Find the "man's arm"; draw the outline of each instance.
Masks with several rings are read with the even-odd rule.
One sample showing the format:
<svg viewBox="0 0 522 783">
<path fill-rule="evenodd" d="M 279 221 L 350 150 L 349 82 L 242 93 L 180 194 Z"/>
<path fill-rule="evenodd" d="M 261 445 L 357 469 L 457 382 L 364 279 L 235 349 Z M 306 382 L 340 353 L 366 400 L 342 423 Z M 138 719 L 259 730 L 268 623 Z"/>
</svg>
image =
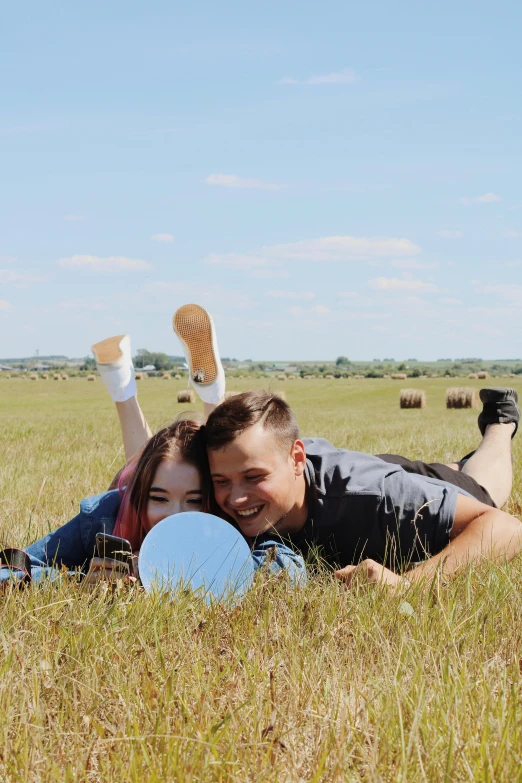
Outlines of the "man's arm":
<svg viewBox="0 0 522 783">
<path fill-rule="evenodd" d="M 458 495 L 453 525 L 450 535 L 450 542 L 445 548 L 425 562 L 405 574 L 407 581 L 414 582 L 433 577 L 438 569 L 447 577 L 469 563 L 485 558 L 495 562 L 510 560 L 522 550 L 522 524 L 517 518 L 502 511 L 483 504 L 476 500 L 463 495 Z M 357 566 L 348 566 L 336 572 L 336 576 L 348 583 L 355 577 L 361 577 L 366 581 L 397 586 L 406 581 L 404 578 L 372 560 L 365 560 Z"/>
<path fill-rule="evenodd" d="M 440 552 L 425 562 L 408 572 L 407 577 L 410 581 L 432 576 L 440 566 L 444 575 L 450 575 L 468 563 L 486 558 L 496 562 L 510 560 L 522 550 L 522 524 L 517 518 L 502 511 L 483 504 L 476 500 L 463 495 L 458 495 L 454 521 L 450 536 L 450 543 Z"/>
</svg>

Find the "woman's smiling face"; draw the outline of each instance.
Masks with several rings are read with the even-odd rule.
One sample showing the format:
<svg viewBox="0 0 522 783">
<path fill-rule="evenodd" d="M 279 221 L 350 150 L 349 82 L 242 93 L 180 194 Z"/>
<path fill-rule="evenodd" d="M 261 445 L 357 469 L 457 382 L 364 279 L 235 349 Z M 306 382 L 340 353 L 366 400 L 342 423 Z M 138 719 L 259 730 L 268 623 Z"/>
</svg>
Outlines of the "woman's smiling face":
<svg viewBox="0 0 522 783">
<path fill-rule="evenodd" d="M 187 511 L 200 511 L 202 507 L 202 490 L 200 473 L 195 466 L 179 457 L 166 458 L 161 462 L 157 469 L 149 491 L 146 511 L 149 529 L 165 518 L 174 514 Z"/>
</svg>

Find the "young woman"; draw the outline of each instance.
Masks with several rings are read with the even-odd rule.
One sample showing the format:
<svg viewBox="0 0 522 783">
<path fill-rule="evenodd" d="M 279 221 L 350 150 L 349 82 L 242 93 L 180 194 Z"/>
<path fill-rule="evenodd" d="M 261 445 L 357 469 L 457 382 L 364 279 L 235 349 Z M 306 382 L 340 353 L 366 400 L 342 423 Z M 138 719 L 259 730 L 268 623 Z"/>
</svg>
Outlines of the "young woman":
<svg viewBox="0 0 522 783">
<path fill-rule="evenodd" d="M 125 336 L 108 340 L 94 347 L 102 379 L 118 406 L 127 456 L 131 460 L 120 474 L 118 487 L 80 502 L 80 513 L 64 525 L 25 549 L 29 559 L 32 581 L 48 578 L 57 578 L 61 569 L 86 571 L 90 565 L 89 582 L 111 576 L 111 569 L 103 569 L 101 560 L 95 559 L 96 533 L 112 534 L 130 540 L 134 552 L 138 551 L 145 536 L 153 526 L 170 515 L 189 510 L 213 511 L 211 486 L 209 478 L 205 444 L 200 423 L 186 419 L 179 419 L 152 436 L 137 402 L 129 339 Z M 198 308 L 188 312 L 183 308 L 174 315 L 175 328 L 185 347 L 193 384 L 205 403 L 208 413 L 224 394 L 224 374 L 218 356 L 214 330 L 210 316 L 196 306 L 186 306 Z M 271 571 L 286 569 L 294 580 L 301 580 L 305 570 L 302 558 L 280 543 L 265 541 L 260 547 L 254 546 L 252 554 L 256 567 L 267 565 Z M 24 578 L 24 572 L 1 567 L 0 582 Z M 210 353 L 205 359 L 203 348 Z"/>
</svg>

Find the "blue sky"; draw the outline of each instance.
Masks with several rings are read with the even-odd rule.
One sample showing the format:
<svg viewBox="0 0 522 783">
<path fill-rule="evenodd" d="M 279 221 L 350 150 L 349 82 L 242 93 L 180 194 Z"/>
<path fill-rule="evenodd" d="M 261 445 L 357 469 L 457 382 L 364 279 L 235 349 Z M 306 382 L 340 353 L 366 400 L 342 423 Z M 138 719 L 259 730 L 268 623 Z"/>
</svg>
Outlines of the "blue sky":
<svg viewBox="0 0 522 783">
<path fill-rule="evenodd" d="M 174 310 L 185 302 L 198 301 L 214 314 L 222 355 L 256 359 L 363 358 L 522 357 L 522 126 L 520 34 L 522 6 L 516 2 L 336 2 L 192 3 L 146 2 L 4 3 L 0 19 L 0 171 L 0 357 L 56 353 L 83 357 L 93 342 L 115 333 L 129 332 L 135 348 L 180 352 L 169 323 Z"/>
</svg>

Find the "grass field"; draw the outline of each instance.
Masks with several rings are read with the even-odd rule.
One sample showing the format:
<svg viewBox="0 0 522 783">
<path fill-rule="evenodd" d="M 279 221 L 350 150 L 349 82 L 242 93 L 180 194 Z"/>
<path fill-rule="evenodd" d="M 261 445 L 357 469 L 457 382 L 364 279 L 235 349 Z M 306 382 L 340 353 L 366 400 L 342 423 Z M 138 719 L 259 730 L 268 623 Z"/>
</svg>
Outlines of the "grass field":
<svg viewBox="0 0 522 783">
<path fill-rule="evenodd" d="M 484 565 L 461 574 L 449 586 L 411 591 L 405 600 L 365 586 L 349 592 L 326 574 L 295 591 L 279 580 L 258 583 L 235 611 L 204 607 L 185 595 L 173 604 L 137 592 L 83 595 L 73 583 L 0 595 L 0 781 L 162 781 L 399 781 L 406 783 L 421 781 L 522 781 L 522 561 L 500 567 Z M 1 465 L 0 545 L 23 546 L 75 516 L 80 499 L 104 490 L 124 460 L 116 415 L 101 384 L 78 379 L 63 382 L 0 380 Z M 284 388 L 305 436 L 322 435 L 340 446 L 373 453 L 393 452 L 432 461 L 449 461 L 468 452 L 479 440 L 475 411 L 445 411 L 444 395 L 447 385 L 478 385 L 480 381 L 410 380 L 406 382 L 379 380 L 322 380 L 274 382 L 273 389 Z M 181 381 L 142 380 L 139 400 L 154 430 L 187 408 L 174 402 Z M 428 409 L 400 411 L 398 401 L 400 384 L 427 389 Z M 519 515 L 522 509 L 522 481 L 518 477 L 508 510 Z M 515 476 L 520 476 L 521 450 L 514 440 Z M 245 389 L 253 382 L 236 380 L 230 388 Z M 516 378 L 495 383 L 522 386 Z"/>
</svg>

